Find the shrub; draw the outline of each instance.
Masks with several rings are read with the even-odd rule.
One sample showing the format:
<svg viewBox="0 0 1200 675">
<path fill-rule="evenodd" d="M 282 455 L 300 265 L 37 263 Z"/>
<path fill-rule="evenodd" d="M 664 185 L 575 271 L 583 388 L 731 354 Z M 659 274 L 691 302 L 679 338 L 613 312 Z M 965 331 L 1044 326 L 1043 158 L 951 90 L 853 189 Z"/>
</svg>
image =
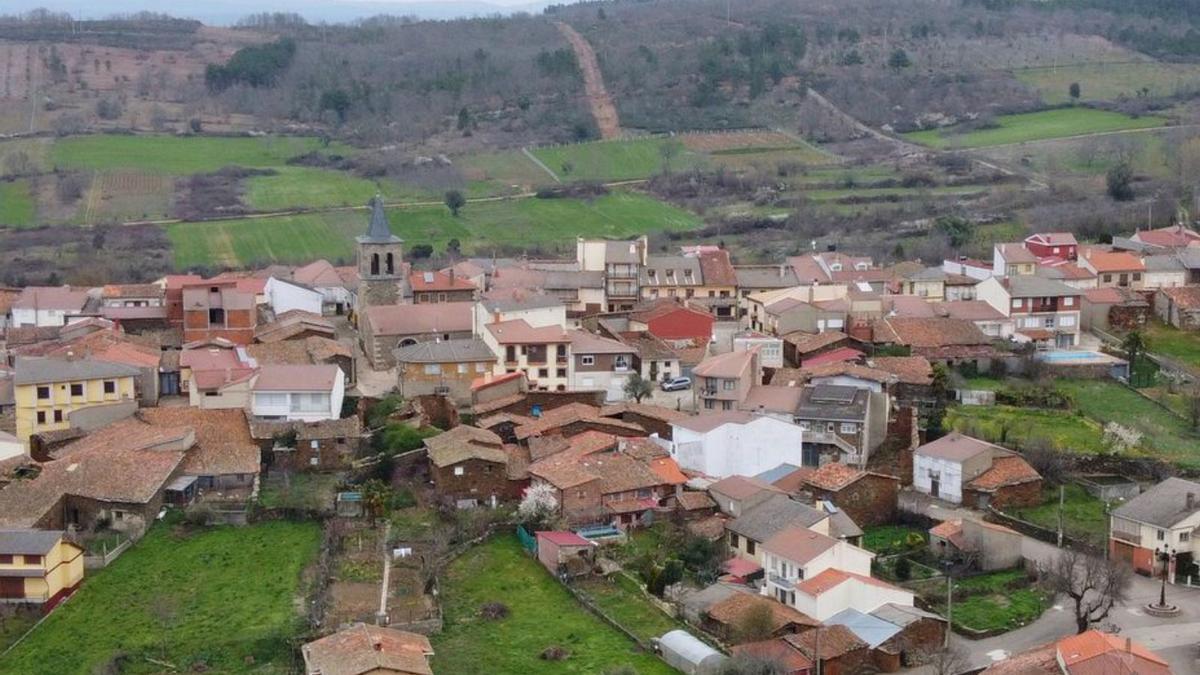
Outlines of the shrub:
<svg viewBox="0 0 1200 675">
<path fill-rule="evenodd" d="M 186 509 L 184 516 L 185 520 L 189 525 L 201 527 L 211 525 L 215 514 L 209 505 L 203 503 L 199 503 L 191 506 Z"/>
<path fill-rule="evenodd" d="M 549 661 L 562 661 L 568 658 L 570 654 L 568 650 L 560 646 L 554 645 L 543 650 L 539 656 L 539 658 Z"/>
<path fill-rule="evenodd" d="M 498 602 L 490 602 L 484 604 L 480 610 L 480 615 L 484 618 L 490 620 L 497 620 L 505 618 L 510 615 L 510 610 L 504 603 Z"/>
<path fill-rule="evenodd" d="M 911 563 L 907 557 L 901 557 L 895 562 L 894 570 L 896 578 L 901 581 L 906 581 L 911 578 L 912 570 Z"/>
</svg>

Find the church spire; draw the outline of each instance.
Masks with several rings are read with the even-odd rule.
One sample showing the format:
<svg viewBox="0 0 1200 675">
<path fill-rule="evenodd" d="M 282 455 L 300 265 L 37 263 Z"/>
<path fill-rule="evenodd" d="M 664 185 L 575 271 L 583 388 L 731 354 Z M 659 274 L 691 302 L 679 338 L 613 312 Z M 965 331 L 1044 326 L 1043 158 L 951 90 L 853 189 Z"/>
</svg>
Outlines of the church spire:
<svg viewBox="0 0 1200 675">
<path fill-rule="evenodd" d="M 370 202 L 371 214 L 368 231 L 365 236 L 359 237 L 359 241 L 382 243 L 391 243 L 402 241 L 391 232 L 384 207 L 384 200 L 380 194 L 376 194 Z"/>
</svg>

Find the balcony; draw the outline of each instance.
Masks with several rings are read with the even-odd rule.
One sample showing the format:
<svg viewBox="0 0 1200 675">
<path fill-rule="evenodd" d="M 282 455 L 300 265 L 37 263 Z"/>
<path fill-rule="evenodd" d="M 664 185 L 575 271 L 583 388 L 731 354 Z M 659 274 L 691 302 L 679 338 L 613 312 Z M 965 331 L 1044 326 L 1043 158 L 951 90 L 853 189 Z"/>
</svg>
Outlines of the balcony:
<svg viewBox="0 0 1200 675">
<path fill-rule="evenodd" d="M 622 269 L 611 267 L 606 272 L 606 277 L 614 279 L 637 279 L 639 275 L 637 268 L 629 269 Z"/>
<path fill-rule="evenodd" d="M 859 449 L 836 434 L 824 431 L 819 431 L 805 430 L 802 437 L 803 443 L 811 443 L 833 445 L 845 452 L 851 454 L 859 454 Z"/>
<path fill-rule="evenodd" d="M 1141 546 L 1141 538 L 1140 533 L 1135 533 L 1125 532 L 1114 529 L 1111 532 L 1111 537 L 1116 540 L 1134 545 L 1135 546 Z"/>
<path fill-rule="evenodd" d="M 791 579 L 783 577 L 773 572 L 768 572 L 768 579 L 771 584 L 775 586 L 780 587 L 786 590 L 790 590 L 794 589 L 795 585 L 798 581 L 797 579 Z"/>
</svg>

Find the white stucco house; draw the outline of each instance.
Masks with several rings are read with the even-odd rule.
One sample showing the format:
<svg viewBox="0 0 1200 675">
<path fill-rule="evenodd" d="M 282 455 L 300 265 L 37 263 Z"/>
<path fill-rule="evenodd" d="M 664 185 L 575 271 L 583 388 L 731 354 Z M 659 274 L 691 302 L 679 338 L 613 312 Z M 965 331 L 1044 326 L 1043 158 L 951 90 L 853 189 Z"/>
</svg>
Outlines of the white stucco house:
<svg viewBox="0 0 1200 675">
<path fill-rule="evenodd" d="M 2 461 L 24 455 L 24 443 L 14 435 L 6 432 L 0 431 L 0 461 Z"/>
<path fill-rule="evenodd" d="M 336 365 L 326 364 L 322 365 L 262 365 L 251 389 L 251 413 L 255 418 L 280 420 L 314 422 L 324 420 L 339 419 L 345 392 L 345 375 Z"/>
<path fill-rule="evenodd" d="M 40 287 L 30 286 L 24 288 L 11 305 L 11 325 L 15 327 L 59 327 L 86 318 L 91 297 L 87 290 L 74 289 L 68 286 L 58 287 Z"/>
<path fill-rule="evenodd" d="M 802 442 L 804 433 L 798 425 L 769 416 L 740 411 L 722 411 L 686 418 L 672 423 L 672 444 L 671 453 L 681 468 L 699 472 L 714 478 L 722 478 L 734 475 L 756 475 L 784 464 L 802 465 Z"/>
<path fill-rule="evenodd" d="M 830 569 L 838 570 L 869 577 L 873 553 L 813 530 L 798 526 L 783 529 L 763 543 L 766 583 L 761 592 L 789 606 L 795 606 L 797 585 L 807 579 L 811 579 Z"/>
<path fill-rule="evenodd" d="M 265 292 L 270 306 L 277 315 L 294 310 L 299 310 L 318 315 L 322 314 L 324 306 L 324 296 L 322 292 L 311 287 L 294 282 L 272 277 L 265 284 Z"/>
<path fill-rule="evenodd" d="M 787 604 L 818 621 L 824 621 L 848 608 L 865 613 L 870 613 L 885 604 L 891 603 L 902 606 L 913 607 L 914 593 L 868 576 L 846 571 L 830 568 L 813 577 L 797 583 L 794 590 L 794 601 Z"/>
</svg>

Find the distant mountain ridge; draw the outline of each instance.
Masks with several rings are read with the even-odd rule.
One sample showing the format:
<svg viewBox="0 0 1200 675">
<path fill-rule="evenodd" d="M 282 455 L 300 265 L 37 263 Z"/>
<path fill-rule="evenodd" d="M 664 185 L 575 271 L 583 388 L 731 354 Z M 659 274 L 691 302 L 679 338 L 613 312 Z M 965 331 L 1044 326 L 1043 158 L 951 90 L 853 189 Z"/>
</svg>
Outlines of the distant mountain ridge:
<svg viewBox="0 0 1200 675">
<path fill-rule="evenodd" d="M 8 0 L 0 11 L 4 14 L 18 14 L 41 8 L 57 12 L 66 12 L 82 19 L 95 19 L 117 14 L 129 14 L 143 11 L 164 12 L 180 18 L 192 18 L 210 25 L 231 25 L 247 15 L 265 12 L 283 12 L 300 14 L 309 22 L 344 23 L 381 14 L 416 17 L 431 20 L 442 20 L 522 12 L 539 13 L 549 4 L 564 4 L 562 0 L 526 2 L 490 2 L 483 0 L 393 0 L 205 0 L 192 3 L 171 3 L 169 7 L 153 0 L 112 0 L 99 5 L 89 0 Z"/>
</svg>

